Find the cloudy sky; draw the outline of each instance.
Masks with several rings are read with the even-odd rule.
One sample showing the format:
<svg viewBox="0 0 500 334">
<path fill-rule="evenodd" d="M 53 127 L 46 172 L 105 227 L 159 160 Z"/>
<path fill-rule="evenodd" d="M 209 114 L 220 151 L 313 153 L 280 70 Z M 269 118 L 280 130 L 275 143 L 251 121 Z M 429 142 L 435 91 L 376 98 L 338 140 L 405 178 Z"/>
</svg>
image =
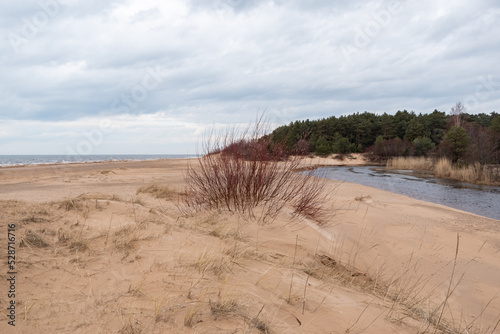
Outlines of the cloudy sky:
<svg viewBox="0 0 500 334">
<path fill-rule="evenodd" d="M 435 110 L 448 111 L 458 101 L 462 101 L 470 113 L 500 111 L 500 2 L 496 0 L 348 1 L 332 0 L 71 0 L 1 0 L 0 17 L 0 154 L 19 154 L 196 153 L 196 145 L 202 133 L 215 126 L 247 123 L 264 110 L 274 124 L 285 124 L 298 119 L 314 119 L 363 111 L 392 113 L 404 109 L 425 113 Z"/>
</svg>

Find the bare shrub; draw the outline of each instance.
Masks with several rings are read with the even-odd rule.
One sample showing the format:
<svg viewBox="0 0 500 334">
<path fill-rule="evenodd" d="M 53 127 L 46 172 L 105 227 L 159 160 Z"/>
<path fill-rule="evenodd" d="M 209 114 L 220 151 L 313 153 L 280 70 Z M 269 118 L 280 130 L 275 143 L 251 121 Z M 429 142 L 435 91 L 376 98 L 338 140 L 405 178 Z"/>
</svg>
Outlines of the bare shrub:
<svg viewBox="0 0 500 334">
<path fill-rule="evenodd" d="M 373 146 L 367 149 L 368 156 L 371 160 L 378 161 L 387 159 L 391 157 L 402 156 L 408 156 L 413 154 L 415 149 L 411 142 L 405 140 L 405 142 L 399 138 L 384 140 L 380 137 Z"/>
<path fill-rule="evenodd" d="M 294 215 L 304 215 L 317 221 L 322 222 L 325 212 L 323 205 L 325 197 L 323 192 L 326 181 L 313 176 L 313 171 L 300 175 L 296 170 L 300 167 L 301 157 L 297 155 L 290 155 L 284 143 L 273 142 L 270 137 L 266 135 L 266 124 L 261 117 L 256 123 L 240 131 L 233 129 L 217 134 L 213 132 L 203 141 L 203 156 L 198 159 L 195 166 L 189 166 L 186 176 L 187 194 L 184 199 L 187 206 L 197 209 L 222 209 L 232 212 L 238 212 L 251 217 L 257 217 L 263 221 L 267 218 L 274 218 L 286 204 L 291 204 Z"/>
</svg>

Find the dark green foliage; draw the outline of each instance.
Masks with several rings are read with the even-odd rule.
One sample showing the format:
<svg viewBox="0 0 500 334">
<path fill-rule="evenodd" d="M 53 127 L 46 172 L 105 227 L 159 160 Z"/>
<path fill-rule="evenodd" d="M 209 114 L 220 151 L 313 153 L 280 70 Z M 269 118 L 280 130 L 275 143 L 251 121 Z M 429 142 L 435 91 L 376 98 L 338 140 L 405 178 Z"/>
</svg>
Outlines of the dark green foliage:
<svg viewBox="0 0 500 334">
<path fill-rule="evenodd" d="M 452 162 L 456 162 L 465 155 L 469 146 L 471 143 L 471 139 L 467 132 L 463 127 L 457 126 L 453 126 L 446 134 L 444 140 L 448 143 L 451 150 L 451 156 Z"/>
<path fill-rule="evenodd" d="M 415 155 L 418 156 L 426 156 L 430 150 L 434 148 L 435 146 L 434 142 L 428 137 L 417 137 L 412 142 L 415 148 Z"/>
<path fill-rule="evenodd" d="M 407 129 L 412 119 L 413 119 L 417 116 L 413 112 L 409 112 L 405 110 L 401 111 L 399 111 L 394 115 L 394 119 L 393 123 L 394 123 L 395 136 L 400 138 L 404 138 Z"/>
<path fill-rule="evenodd" d="M 497 120 L 500 115 L 496 112 L 492 112 L 490 115 L 482 113 L 480 114 L 467 115 L 467 120 L 469 123 L 473 123 L 482 126 L 486 127 L 490 127 L 493 123 L 496 118 Z"/>
<path fill-rule="evenodd" d="M 347 154 L 352 152 L 356 149 L 354 145 L 350 143 L 349 139 L 345 137 L 344 137 L 338 133 L 337 132 L 335 136 L 333 139 L 333 144 L 332 149 L 333 153 Z"/>
<path fill-rule="evenodd" d="M 447 129 L 447 122 L 448 118 L 444 112 L 439 112 L 438 110 L 434 110 L 431 114 L 426 114 L 422 116 L 426 129 L 430 132 L 430 137 L 435 144 L 439 144 L 442 140 Z"/>
<path fill-rule="evenodd" d="M 402 110 L 392 115 L 385 113 L 380 115 L 366 112 L 337 117 L 334 116 L 317 120 L 294 121 L 287 126 L 278 127 L 271 135 L 272 140 L 276 142 L 286 142 L 286 147 L 292 152 L 300 152 L 304 154 L 313 152 L 319 155 L 340 154 L 346 154 L 360 152 L 369 152 L 381 159 L 394 156 L 409 155 L 426 155 L 432 151 L 439 155 L 445 155 L 456 160 L 463 158 L 469 162 L 479 161 L 474 159 L 488 155 L 486 147 L 491 147 L 490 153 L 492 157 L 498 157 L 500 148 L 500 114 L 496 113 L 472 115 L 466 114 L 462 115 L 464 129 L 458 130 L 450 127 L 454 122 L 452 117 L 443 112 L 436 110 L 428 114 L 416 114 L 412 111 Z M 469 150 L 480 149 L 484 154 L 472 154 Z M 468 146 L 464 135 L 464 131 L 472 140 Z M 499 158 L 480 158 L 481 161 L 495 161 Z M 462 139 L 458 138 L 457 130 L 462 134 Z M 484 143 L 494 143 L 488 146 Z M 487 127 L 489 132 L 484 132 Z"/>
<path fill-rule="evenodd" d="M 322 156 L 326 156 L 332 153 L 333 153 L 333 147 L 331 142 L 327 140 L 325 136 L 321 136 L 316 142 L 316 148 L 315 153 L 318 155 Z"/>
<path fill-rule="evenodd" d="M 497 116 L 492 122 L 490 126 L 490 129 L 495 133 L 499 135 L 500 135 L 500 116 Z"/>
<path fill-rule="evenodd" d="M 413 118 L 408 124 L 408 126 L 405 132 L 404 139 L 409 140 L 407 141 L 413 142 L 416 138 L 421 137 L 429 137 L 430 135 L 430 131 L 428 131 L 423 123 L 417 118 Z"/>
<path fill-rule="evenodd" d="M 497 161 L 497 163 L 500 163 L 500 115 L 497 114 L 497 117 L 493 120 L 491 125 L 490 128 L 492 135 L 493 146 L 496 151 Z"/>
</svg>

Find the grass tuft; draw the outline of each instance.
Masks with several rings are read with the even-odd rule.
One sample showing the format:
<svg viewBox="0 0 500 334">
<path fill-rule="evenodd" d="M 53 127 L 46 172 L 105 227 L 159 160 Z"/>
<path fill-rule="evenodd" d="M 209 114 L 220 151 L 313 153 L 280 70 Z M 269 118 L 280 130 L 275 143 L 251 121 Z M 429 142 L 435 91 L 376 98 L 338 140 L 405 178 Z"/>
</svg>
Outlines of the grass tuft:
<svg viewBox="0 0 500 334">
<path fill-rule="evenodd" d="M 227 293 L 222 296 L 220 292 L 217 301 L 209 301 L 210 307 L 211 312 L 216 321 L 221 318 L 227 317 L 236 311 L 238 307 L 237 299 L 227 295 Z"/>
<path fill-rule="evenodd" d="M 169 187 L 164 185 L 153 184 L 149 184 L 151 185 L 144 186 L 137 189 L 136 193 L 137 195 L 141 193 L 150 194 L 156 198 L 165 199 L 169 200 L 174 198 L 177 192 L 173 190 Z"/>
<path fill-rule="evenodd" d="M 45 241 L 41 236 L 32 230 L 27 230 L 25 235 L 22 237 L 20 242 L 19 247 L 40 248 L 46 248 L 50 246 L 50 244 Z"/>
</svg>

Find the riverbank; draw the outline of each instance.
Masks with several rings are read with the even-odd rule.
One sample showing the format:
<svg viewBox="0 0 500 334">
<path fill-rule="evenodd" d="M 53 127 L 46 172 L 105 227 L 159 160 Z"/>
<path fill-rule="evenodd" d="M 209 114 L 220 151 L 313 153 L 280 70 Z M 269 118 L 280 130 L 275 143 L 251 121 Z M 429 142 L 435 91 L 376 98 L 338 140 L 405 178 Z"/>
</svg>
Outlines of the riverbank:
<svg viewBox="0 0 500 334">
<path fill-rule="evenodd" d="M 321 233 L 308 222 L 283 214 L 264 226 L 224 212 L 196 213 L 180 212 L 177 200 L 183 196 L 185 171 L 190 159 L 23 167 L 0 169 L 1 243 L 6 250 L 7 224 L 16 223 L 18 270 L 16 285 L 17 322 L 15 331 L 4 320 L 0 325 L 0 332 L 72 332 L 216 333 L 235 330 L 248 333 L 343 333 L 347 332 L 398 333 L 434 332 L 429 319 L 436 323 L 452 275 L 457 233 L 461 236 L 452 293 L 446 300 L 446 310 L 440 325 L 459 328 L 466 326 L 483 329 L 480 333 L 491 333 L 500 314 L 500 301 L 492 298 L 500 288 L 500 264 L 497 259 L 500 248 L 500 222 L 442 206 L 351 183 L 329 180 L 327 186 L 332 197 L 327 205 L 334 214 Z M 304 166 L 314 164 L 343 163 L 320 158 L 304 161 Z M 2 279 L 0 291 L 8 292 L 6 280 Z M 0 307 L 6 311 L 8 300 L 1 298 Z M 6 275 L 5 261 L 0 272 Z M 346 159 L 346 163 L 363 163 Z"/>
<path fill-rule="evenodd" d="M 313 174 L 326 178 L 355 183 L 407 196 L 416 199 L 446 206 L 494 219 L 500 219 L 500 212 L 497 206 L 500 201 L 500 187 L 478 185 L 447 179 L 434 177 L 432 173 L 419 170 L 393 170 L 382 167 L 366 166 L 329 166 L 316 169 Z"/>
<path fill-rule="evenodd" d="M 433 159 L 425 157 L 396 157 L 388 160 L 386 166 L 387 168 L 405 170 L 420 170 L 427 171 L 434 174 L 436 177 L 443 178 L 482 185 L 500 186 L 500 165 L 482 165 L 476 162 L 474 165 L 464 166 L 456 166 L 452 164 L 450 160 L 445 158 Z"/>
</svg>

